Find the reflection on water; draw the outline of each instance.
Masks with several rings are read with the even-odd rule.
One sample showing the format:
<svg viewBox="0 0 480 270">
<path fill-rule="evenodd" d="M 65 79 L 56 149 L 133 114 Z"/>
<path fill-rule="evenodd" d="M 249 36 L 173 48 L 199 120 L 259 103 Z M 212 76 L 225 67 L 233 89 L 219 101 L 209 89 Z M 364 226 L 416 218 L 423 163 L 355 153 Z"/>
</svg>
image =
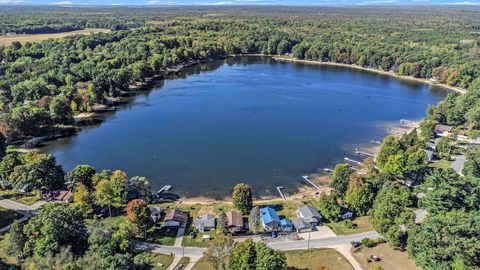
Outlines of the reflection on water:
<svg viewBox="0 0 480 270">
<path fill-rule="evenodd" d="M 181 195 L 221 197 L 229 194 L 234 184 L 241 181 L 252 184 L 257 195 L 276 195 L 275 186 L 282 185 L 291 193 L 301 182 L 300 175 L 333 165 L 352 153 L 356 145 L 366 144 L 372 139 L 379 139 L 385 135 L 385 130 L 378 123 L 397 122 L 401 119 L 419 119 L 425 114 L 425 108 L 441 99 L 445 92 L 426 85 L 354 69 L 331 66 L 309 65 L 297 63 L 282 63 L 269 58 L 251 57 L 239 57 L 195 66 L 159 84 L 150 92 L 136 96 L 131 103 L 121 106 L 118 111 L 103 115 L 105 121 L 98 125 L 84 129 L 76 136 L 52 142 L 42 150 L 54 154 L 67 172 L 77 164 L 89 164 L 98 169 L 125 169 L 130 176 L 143 175 L 151 179 L 154 189 L 170 183 Z"/>
</svg>

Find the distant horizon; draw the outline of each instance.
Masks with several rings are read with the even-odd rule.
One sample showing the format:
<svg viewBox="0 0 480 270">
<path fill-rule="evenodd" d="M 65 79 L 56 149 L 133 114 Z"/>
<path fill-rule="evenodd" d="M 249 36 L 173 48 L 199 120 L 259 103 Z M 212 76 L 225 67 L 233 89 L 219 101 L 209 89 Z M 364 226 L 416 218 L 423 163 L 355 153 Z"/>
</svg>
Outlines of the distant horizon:
<svg viewBox="0 0 480 270">
<path fill-rule="evenodd" d="M 0 6 L 107 6 L 111 7 L 118 6 L 208 6 L 296 6 L 300 7 L 305 6 L 330 6 L 334 7 L 363 6 L 454 6 L 480 6 L 480 0 L 388 0 L 312 0 L 281 0 L 277 1 L 271 0 L 104 0 L 106 1 L 98 0 L 31 0 L 0 0 Z"/>
</svg>

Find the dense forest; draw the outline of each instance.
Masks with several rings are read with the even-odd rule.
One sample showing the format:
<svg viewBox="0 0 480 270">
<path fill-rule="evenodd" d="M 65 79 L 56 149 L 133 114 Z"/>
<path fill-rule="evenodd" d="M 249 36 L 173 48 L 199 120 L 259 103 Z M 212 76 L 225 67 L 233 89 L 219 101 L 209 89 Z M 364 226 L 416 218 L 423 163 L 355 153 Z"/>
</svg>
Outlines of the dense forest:
<svg viewBox="0 0 480 270">
<path fill-rule="evenodd" d="M 372 225 L 394 247 L 408 252 L 418 265 L 425 269 L 477 269 L 480 264 L 480 208 L 480 155 L 478 150 L 467 146 L 455 148 L 457 134 L 462 131 L 471 137 L 478 137 L 480 126 L 480 7 L 359 7 L 351 8 L 247 7 L 99 8 L 72 9 L 56 7 L 34 9 L 4 8 L 0 16 L 0 28 L 3 33 L 47 33 L 94 27 L 111 28 L 112 32 L 87 35 L 80 35 L 34 43 L 14 43 L 0 49 L 0 133 L 0 176 L 18 188 L 28 184 L 43 190 L 62 188 L 66 180 L 76 197 L 75 207 L 52 205 L 46 207 L 24 227 L 14 224 L 11 235 L 12 251 L 22 260 L 33 265 L 47 255 L 71 261 L 72 247 L 86 252 L 71 269 L 87 269 L 88 261 L 95 260 L 97 269 L 111 269 L 123 265 L 131 265 L 127 269 L 142 269 L 130 255 L 133 248 L 129 232 L 122 229 L 104 232 L 98 227 L 87 237 L 79 202 L 97 203 L 106 206 L 148 196 L 128 196 L 127 190 L 144 190 L 149 182 L 140 177 L 128 178 L 124 172 L 97 171 L 86 165 L 80 165 L 66 176 L 62 168 L 52 155 L 7 153 L 6 145 L 16 141 L 44 135 L 73 124 L 75 114 L 94 111 L 95 106 L 111 104 L 118 97 L 135 90 L 135 85 L 149 80 L 155 75 L 163 76 L 188 64 L 224 58 L 232 54 L 260 53 L 291 58 L 350 64 L 432 81 L 467 90 L 465 94 L 449 93 L 443 101 L 428 108 L 420 127 L 401 137 L 388 136 L 383 141 L 377 159 L 364 161 L 362 173 L 354 172 L 349 165 L 338 164 L 333 173 L 332 194 L 320 197 L 319 210 L 327 220 L 336 221 L 341 210 L 339 201 L 360 215 L 369 215 Z M 424 151 L 434 137 L 437 124 L 450 125 L 454 129 L 453 136 L 437 139 L 437 156 L 447 158 L 452 154 L 466 154 L 467 160 L 462 176 L 450 169 L 432 168 Z M 420 208 L 429 212 L 424 223 L 416 224 L 414 210 Z M 414 186 L 405 186 L 405 179 L 414 179 Z M 36 238 L 35 231 L 48 232 Z M 66 225 L 61 229 L 56 222 Z M 50 240 L 48 233 L 56 236 Z"/>
<path fill-rule="evenodd" d="M 1 31 L 9 31 L 8 27 L 22 27 L 30 21 L 34 25 L 42 25 L 48 28 L 65 27 L 109 27 L 113 29 L 137 27 L 129 30 L 121 30 L 87 36 L 78 35 L 57 40 L 21 44 L 15 41 L 11 46 L 0 48 L 0 107 L 2 123 L 1 129 L 9 141 L 36 136 L 50 132 L 57 125 L 72 124 L 72 116 L 81 112 L 90 112 L 95 104 L 107 104 L 112 97 L 117 97 L 131 85 L 155 74 L 162 75 L 167 69 L 191 62 L 221 58 L 231 54 L 263 53 L 269 55 L 290 55 L 296 58 L 350 64 L 390 71 L 396 74 L 429 79 L 460 88 L 467 88 L 479 80 L 480 66 L 479 28 L 480 22 L 479 10 L 466 10 L 457 8 L 411 9 L 404 10 L 395 8 L 320 9 L 316 12 L 299 8 L 288 11 L 284 8 L 268 12 L 261 8 L 251 13 L 248 7 L 232 15 L 239 8 L 225 9 L 217 8 L 179 11 L 175 8 L 164 10 L 132 8 L 115 10 L 101 9 L 96 11 L 85 9 L 76 13 L 69 9 L 54 8 L 20 16 L 16 9 L 4 11 L 1 22 L 8 26 Z M 21 16 L 30 16 L 30 20 L 23 20 Z"/>
</svg>

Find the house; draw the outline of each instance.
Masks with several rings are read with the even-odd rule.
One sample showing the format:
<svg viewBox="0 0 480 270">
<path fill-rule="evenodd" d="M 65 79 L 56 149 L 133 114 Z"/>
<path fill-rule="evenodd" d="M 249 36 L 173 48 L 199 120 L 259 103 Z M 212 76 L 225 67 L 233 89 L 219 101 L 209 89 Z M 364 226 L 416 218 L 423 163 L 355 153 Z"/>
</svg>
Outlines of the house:
<svg viewBox="0 0 480 270">
<path fill-rule="evenodd" d="M 341 218 L 345 220 L 346 219 L 351 219 L 353 216 L 353 212 L 347 208 L 343 206 L 341 206 Z"/>
<path fill-rule="evenodd" d="M 434 131 L 437 136 L 446 137 L 452 134 L 452 132 L 453 128 L 451 126 L 443 125 L 440 124 L 436 126 Z"/>
<path fill-rule="evenodd" d="M 280 220 L 281 230 L 284 232 L 292 232 L 294 228 L 293 224 L 288 219 L 285 218 Z"/>
<path fill-rule="evenodd" d="M 261 207 L 262 222 L 263 226 L 266 231 L 275 231 L 280 229 L 281 228 L 280 219 L 273 208 L 269 207 L 263 207 L 262 209 Z"/>
<path fill-rule="evenodd" d="M 50 190 L 52 191 L 47 191 L 43 193 L 42 194 L 42 198 L 46 201 L 56 201 L 65 203 L 69 203 L 73 202 L 73 193 L 69 191 L 65 190 Z"/>
<path fill-rule="evenodd" d="M 451 165 L 451 169 L 452 167 L 459 175 L 463 176 L 463 169 L 466 161 L 466 157 L 463 155 L 458 155 Z"/>
<path fill-rule="evenodd" d="M 424 151 L 426 155 L 429 162 L 431 162 L 433 160 L 434 156 L 434 151 L 425 149 Z"/>
<path fill-rule="evenodd" d="M 151 206 L 149 207 L 151 215 L 150 213 L 150 215 L 152 219 L 154 222 L 158 222 L 160 220 L 163 209 L 159 207 L 153 206 Z"/>
<path fill-rule="evenodd" d="M 169 209 L 166 213 L 164 220 L 164 226 L 169 227 L 176 227 L 183 226 L 187 223 L 188 219 L 188 215 L 181 210 L 179 209 Z"/>
<path fill-rule="evenodd" d="M 297 217 L 305 219 L 308 222 L 313 225 L 319 225 L 322 219 L 322 217 L 317 210 L 313 207 L 309 205 L 304 205 L 300 207 L 296 210 Z"/>
<path fill-rule="evenodd" d="M 292 220 L 292 223 L 298 233 L 307 232 L 311 232 L 313 228 L 310 222 L 302 218 L 297 218 Z"/>
<path fill-rule="evenodd" d="M 210 231 L 211 230 L 215 229 L 215 216 L 211 214 L 205 214 L 200 216 L 195 219 L 194 224 L 195 228 L 200 232 Z"/>
<path fill-rule="evenodd" d="M 228 227 L 231 232 L 238 232 L 243 230 L 244 228 L 243 217 L 241 213 L 234 211 L 228 211 L 230 212 L 226 212 L 226 214 L 228 222 Z"/>
</svg>

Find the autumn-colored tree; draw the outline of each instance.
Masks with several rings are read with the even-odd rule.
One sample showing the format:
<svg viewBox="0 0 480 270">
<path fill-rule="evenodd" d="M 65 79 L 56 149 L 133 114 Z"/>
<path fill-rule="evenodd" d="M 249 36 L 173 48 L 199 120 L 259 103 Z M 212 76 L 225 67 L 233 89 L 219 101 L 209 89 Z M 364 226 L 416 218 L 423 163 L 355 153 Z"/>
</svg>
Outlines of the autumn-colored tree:
<svg viewBox="0 0 480 270">
<path fill-rule="evenodd" d="M 126 210 L 127 216 L 131 223 L 134 224 L 138 231 L 142 232 L 145 239 L 147 234 L 147 229 L 153 225 L 153 220 L 151 219 L 151 215 L 150 210 L 146 203 L 141 199 L 135 199 L 128 202 Z"/>
</svg>

